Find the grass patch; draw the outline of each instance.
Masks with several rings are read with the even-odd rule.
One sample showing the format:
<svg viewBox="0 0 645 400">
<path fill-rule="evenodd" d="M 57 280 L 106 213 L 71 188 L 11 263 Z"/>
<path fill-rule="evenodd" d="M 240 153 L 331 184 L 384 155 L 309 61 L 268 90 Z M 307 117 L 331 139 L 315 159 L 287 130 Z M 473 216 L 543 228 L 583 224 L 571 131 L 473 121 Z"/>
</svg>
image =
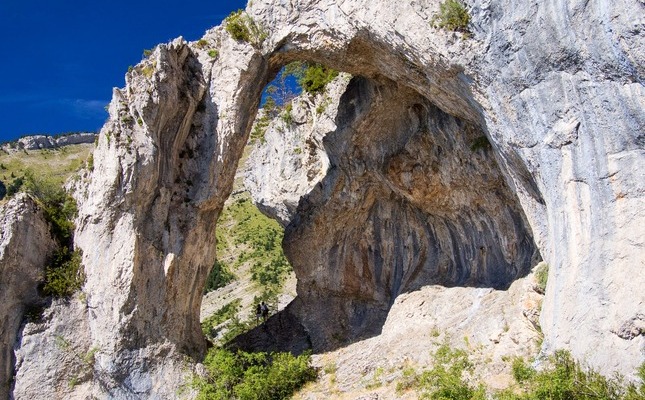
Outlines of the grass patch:
<svg viewBox="0 0 645 400">
<path fill-rule="evenodd" d="M 66 146 L 56 149 L 30 150 L 26 152 L 12 152 L 8 153 L 0 152 L 0 182 L 8 188 L 11 183 L 17 178 L 23 178 L 27 170 L 37 173 L 37 177 L 43 177 L 50 180 L 58 186 L 61 187 L 67 179 L 71 177 L 74 173 L 78 172 L 92 153 L 94 147 L 90 144 L 81 144 Z"/>
<path fill-rule="evenodd" d="M 264 400 L 283 399 L 290 398 L 296 391 L 308 382 L 316 380 L 318 372 L 311 366 L 309 354 L 294 356 L 289 353 L 247 353 L 242 351 L 234 352 L 223 349 L 210 349 L 204 361 L 206 376 L 195 378 L 193 385 L 198 391 L 197 400 L 215 399 Z"/>
<path fill-rule="evenodd" d="M 277 222 L 263 215 L 251 201 L 249 197 L 245 195 L 234 202 L 224 209 L 218 223 L 218 252 L 225 252 L 224 246 L 229 243 L 244 249 L 233 263 L 234 270 L 243 263 L 251 261 L 253 263 L 251 268 L 252 280 L 261 286 L 281 286 L 286 276 L 292 269 L 285 256 L 282 249 L 283 229 Z"/>
</svg>

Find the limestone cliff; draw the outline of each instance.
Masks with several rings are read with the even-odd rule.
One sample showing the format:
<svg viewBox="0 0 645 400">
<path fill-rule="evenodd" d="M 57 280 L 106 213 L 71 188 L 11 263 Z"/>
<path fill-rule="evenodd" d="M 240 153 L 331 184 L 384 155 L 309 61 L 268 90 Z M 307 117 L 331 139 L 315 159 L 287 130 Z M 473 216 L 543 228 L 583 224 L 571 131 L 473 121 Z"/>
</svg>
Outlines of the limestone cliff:
<svg viewBox="0 0 645 400">
<path fill-rule="evenodd" d="M 341 95 L 346 89 L 350 76 L 343 74 L 328 85 L 324 93 L 314 96 L 302 95 L 293 100 L 291 119 L 288 123 L 279 115 L 267 126 L 263 136 L 256 144 L 247 162 L 244 184 L 251 194 L 258 207 L 285 226 L 293 219 L 301 196 L 311 191 L 317 183 L 323 179 L 329 166 L 329 160 L 323 145 L 323 139 L 327 134 L 336 130 L 335 120 Z"/>
<path fill-rule="evenodd" d="M 334 335 L 319 322 L 334 319 L 343 341 L 379 333 L 396 297 L 429 285 L 506 289 L 528 272 L 538 253 L 551 267 L 541 321 L 547 350 L 564 347 L 604 372 L 630 373 L 643 359 L 644 335 L 619 333 L 643 311 L 644 168 L 643 137 L 645 130 L 643 81 L 645 64 L 642 37 L 644 4 L 641 0 L 527 2 L 469 0 L 471 37 L 432 28 L 431 20 L 439 1 L 285 1 L 255 1 L 246 11 L 268 34 L 252 37 L 249 43 L 234 40 L 221 27 L 208 31 L 201 42 L 187 43 L 180 39 L 157 47 L 149 58 L 128 73 L 126 88 L 114 91 L 109 120 L 101 131 L 91 181 L 81 192 L 76 244 L 84 253 L 90 346 L 97 347 L 94 394 L 121 398 L 173 396 L 175 379 L 161 385 L 165 378 L 181 376 L 184 354 L 200 357 L 206 346 L 198 326 L 201 290 L 214 259 L 214 223 L 231 189 L 235 170 L 256 113 L 262 89 L 284 64 L 294 60 L 317 61 L 354 75 L 339 101 L 333 129 L 321 141 L 330 163 L 323 178 L 301 199 L 287 228 L 285 249 L 298 275 L 298 297 L 290 310 L 299 317 L 318 350 L 334 346 Z M 471 150 L 471 146 L 489 141 L 490 149 Z"/>
<path fill-rule="evenodd" d="M 44 277 L 45 264 L 57 246 L 49 231 L 49 226 L 42 213 L 32 198 L 24 194 L 19 194 L 0 208 L 0 356 L 0 398 L 8 398 L 13 380 L 15 359 L 13 351 L 27 309 L 32 309 L 32 314 L 37 314 L 37 309 L 43 306 L 43 300 L 36 289 Z"/>
</svg>

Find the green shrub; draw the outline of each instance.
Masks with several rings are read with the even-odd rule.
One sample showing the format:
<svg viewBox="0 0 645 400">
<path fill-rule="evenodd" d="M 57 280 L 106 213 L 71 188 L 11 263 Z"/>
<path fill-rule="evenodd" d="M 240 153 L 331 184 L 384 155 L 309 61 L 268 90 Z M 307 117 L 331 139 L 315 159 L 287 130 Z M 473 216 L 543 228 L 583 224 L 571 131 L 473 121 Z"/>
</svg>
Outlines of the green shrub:
<svg viewBox="0 0 645 400">
<path fill-rule="evenodd" d="M 206 369 L 206 376 L 196 378 L 194 384 L 199 393 L 197 399 L 203 400 L 219 399 L 260 400 L 285 399 L 291 397 L 295 391 L 302 387 L 307 382 L 314 381 L 317 377 L 317 372 L 310 364 L 310 354 L 304 354 L 296 357 L 288 353 L 247 353 L 242 351 L 234 352 L 223 349 L 210 349 L 203 363 Z"/>
<path fill-rule="evenodd" d="M 322 93 L 325 89 L 326 85 L 338 76 L 339 72 L 338 71 L 327 67 L 321 64 L 313 63 L 309 63 L 304 71 L 302 78 L 297 81 L 305 92 L 312 94 Z"/>
<path fill-rule="evenodd" d="M 235 276 L 230 270 L 228 266 L 222 261 L 216 260 L 210 272 L 205 285 L 203 293 L 205 294 L 209 292 L 213 291 L 225 286 L 229 283 L 235 280 Z"/>
<path fill-rule="evenodd" d="M 82 255 L 81 250 L 70 252 L 67 247 L 62 247 L 56 251 L 45 271 L 45 280 L 43 290 L 45 295 L 63 298 L 69 297 L 82 287 L 85 280 L 85 274 L 81 263 Z"/>
<path fill-rule="evenodd" d="M 253 140 L 259 140 L 262 145 L 265 141 L 265 134 L 268 127 L 271 121 L 271 118 L 276 107 L 275 102 L 272 97 L 269 96 L 265 101 L 264 111 L 260 117 L 256 119 L 252 130 L 249 137 Z"/>
<path fill-rule="evenodd" d="M 472 373 L 474 367 L 464 350 L 452 349 L 448 344 L 444 343 L 432 354 L 433 362 L 433 368 L 417 373 L 410 368 L 404 370 L 403 379 L 397 383 L 397 391 L 413 389 L 418 391 L 421 399 L 485 400 L 485 389 L 480 385 L 476 387 L 469 383 L 468 378 Z"/>
<path fill-rule="evenodd" d="M 143 52 L 143 57 L 146 58 L 150 56 L 153 52 L 153 49 L 144 49 Z"/>
<path fill-rule="evenodd" d="M 215 50 L 213 49 L 208 51 L 208 55 L 212 58 L 217 58 L 219 54 L 218 50 Z"/>
<path fill-rule="evenodd" d="M 5 182 L 0 181 L 0 200 L 4 199 L 4 198 L 7 194 L 7 189 L 4 183 Z"/>
<path fill-rule="evenodd" d="M 196 46 L 198 48 L 203 49 L 208 46 L 208 41 L 202 38 L 197 41 Z"/>
<path fill-rule="evenodd" d="M 520 357 L 514 358 L 511 366 L 512 372 L 514 378 L 517 382 L 522 383 L 533 377 L 534 373 L 534 370 L 526 364 L 526 362 Z"/>
<path fill-rule="evenodd" d="M 58 241 L 61 246 L 70 246 L 73 233 L 75 227 L 73 221 L 77 213 L 77 208 L 75 200 L 65 192 L 63 188 L 52 179 L 44 177 L 38 177 L 30 170 L 26 170 L 21 188 L 33 196 L 42 208 L 46 219 L 50 224 L 50 230 L 52 234 Z"/>
<path fill-rule="evenodd" d="M 433 17 L 432 22 L 437 27 L 453 31 L 466 32 L 468 31 L 467 27 L 470 21 L 470 16 L 461 2 L 457 0 L 446 0 L 440 4 L 440 12 Z"/>
<path fill-rule="evenodd" d="M 243 10 L 239 10 L 232 13 L 224 19 L 225 26 L 225 30 L 230 34 L 232 38 L 238 41 L 242 41 L 248 43 L 258 46 L 266 39 L 267 33 L 247 14 Z"/>
<path fill-rule="evenodd" d="M 514 377 L 520 388 L 506 390 L 496 395 L 496 399 L 513 400 L 545 400 L 549 399 L 576 400 L 590 399 L 617 400 L 633 400 L 645 398 L 645 387 L 642 383 L 639 388 L 634 384 L 625 385 L 621 377 L 608 378 L 592 369 L 586 369 L 576 362 L 568 351 L 558 350 L 545 363 L 544 367 L 538 371 L 528 366 L 520 359 L 515 359 L 512 368 Z M 645 363 L 638 369 L 641 379 L 645 378 Z"/>
<path fill-rule="evenodd" d="M 286 125 L 291 125 L 293 122 L 293 114 L 292 116 L 293 104 L 290 102 L 285 105 L 285 106 L 283 111 L 281 115 L 281 118 Z"/>
<path fill-rule="evenodd" d="M 50 260 L 46 268 L 43 289 L 44 294 L 56 297 L 69 297 L 83 285 L 85 279 L 81 261 L 81 251 L 72 251 L 72 240 L 75 227 L 73 220 L 76 216 L 77 212 L 76 202 L 57 182 L 52 179 L 37 176 L 30 170 L 26 170 L 22 182 L 21 189 L 30 194 L 40 206 L 50 227 L 50 232 L 58 243 L 59 247 Z"/>
<path fill-rule="evenodd" d="M 216 337 L 219 331 L 217 327 L 225 321 L 235 319 L 241 306 L 241 299 L 236 299 L 231 302 L 226 304 L 210 316 L 205 319 L 201 324 L 202 330 L 206 337 L 212 340 Z"/>
</svg>

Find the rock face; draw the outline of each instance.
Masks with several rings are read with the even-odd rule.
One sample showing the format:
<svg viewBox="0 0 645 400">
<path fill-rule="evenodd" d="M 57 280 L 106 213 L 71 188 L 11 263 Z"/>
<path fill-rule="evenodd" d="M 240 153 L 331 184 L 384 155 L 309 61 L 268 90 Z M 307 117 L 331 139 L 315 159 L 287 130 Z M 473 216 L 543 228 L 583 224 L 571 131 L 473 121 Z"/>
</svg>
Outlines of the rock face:
<svg viewBox="0 0 645 400">
<path fill-rule="evenodd" d="M 323 145 L 325 135 L 336 130 L 335 120 L 341 95 L 346 89 L 350 76 L 345 73 L 328 85 L 325 92 L 315 97 L 304 95 L 293 100 L 292 122 L 288 124 L 279 116 L 273 119 L 267 128 L 260 145 L 255 146 L 247 161 L 244 185 L 251 194 L 257 206 L 267 214 L 285 226 L 293 219 L 301 196 L 310 192 L 324 177 L 329 166 L 329 159 Z"/>
<path fill-rule="evenodd" d="M 641 0 L 528 2 L 520 5 L 508 0 L 466 2 L 472 16 L 472 38 L 431 28 L 438 1 L 302 1 L 296 2 L 254 1 L 247 11 L 259 25 L 271 29 L 266 38 L 253 37 L 250 44 L 233 40 L 221 27 L 208 31 L 203 42 L 189 44 L 180 39 L 159 47 L 127 76 L 127 88 L 114 91 L 109 120 L 101 131 L 91 181 L 82 191 L 76 243 L 83 251 L 91 345 L 99 348 L 94 372 L 105 379 L 95 390 L 116 397 L 172 397 L 174 380 L 156 387 L 166 376 L 180 376 L 182 354 L 201 356 L 206 346 L 198 325 L 201 290 L 215 257 L 214 225 L 228 193 L 265 84 L 289 61 L 304 60 L 324 63 L 354 75 L 339 103 L 335 126 L 322 141 L 330 162 L 324 178 L 301 200 L 288 226 L 285 247 L 300 279 L 294 309 L 318 349 L 335 345 L 321 321 L 338 321 L 342 341 L 378 333 L 396 297 L 429 284 L 476 288 L 506 288 L 528 271 L 538 251 L 551 268 L 541 320 L 546 350 L 563 347 L 604 372 L 630 373 L 643 359 L 644 335 L 613 334 L 632 321 L 638 321 L 645 305 L 643 263 L 644 136 L 645 126 L 643 82 L 645 63 L 640 15 L 645 7 Z M 471 150 L 471 145 L 487 141 L 492 148 Z"/>
<path fill-rule="evenodd" d="M 44 265 L 57 246 L 49 231 L 49 226 L 40 210 L 32 199 L 24 194 L 19 194 L 0 208 L 0 355 L 0 398 L 8 398 L 13 380 L 15 359 L 13 349 L 16 342 L 26 309 L 30 307 L 35 309 L 42 305 L 43 299 L 39 296 L 37 288 L 44 275 Z"/>
<path fill-rule="evenodd" d="M 445 113 L 413 91 L 409 91 L 388 80 L 374 80 L 358 77 L 351 80 L 338 106 L 337 129 L 323 138 L 331 162 L 326 177 L 301 201 L 294 219 L 287 228 L 284 241 L 285 253 L 293 265 L 299 280 L 298 300 L 306 329 L 311 333 L 315 350 L 333 346 L 332 337 L 347 339 L 379 333 L 390 306 L 399 295 L 432 284 L 506 289 L 515 279 L 525 275 L 537 261 L 537 252 L 517 200 L 507 187 L 489 149 L 472 150 L 470 145 L 485 135 L 476 126 Z M 316 313 L 307 313 L 315 305 L 321 310 Z"/>
<path fill-rule="evenodd" d="M 79 144 L 94 143 L 97 136 L 96 133 L 76 133 L 57 137 L 42 135 L 35 135 L 23 137 L 14 142 L 2 146 L 2 149 L 6 151 L 17 150 L 32 150 L 57 148 L 69 145 Z"/>
</svg>

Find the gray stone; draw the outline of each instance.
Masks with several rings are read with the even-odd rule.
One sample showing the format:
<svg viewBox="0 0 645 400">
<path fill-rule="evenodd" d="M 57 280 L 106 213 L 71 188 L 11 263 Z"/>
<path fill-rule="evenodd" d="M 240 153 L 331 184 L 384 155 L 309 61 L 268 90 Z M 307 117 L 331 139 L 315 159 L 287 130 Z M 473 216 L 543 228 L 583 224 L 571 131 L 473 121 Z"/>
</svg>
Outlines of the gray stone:
<svg viewBox="0 0 645 400">
<path fill-rule="evenodd" d="M 35 201 L 25 194 L 19 194 L 0 207 L 0 355 L 0 398 L 8 398 L 13 380 L 15 359 L 14 354 L 14 345 L 17 341 L 25 310 L 30 309 L 34 314 L 38 314 L 38 308 L 43 307 L 43 301 L 38 292 L 37 287 L 44 277 L 45 264 L 57 245 L 50 235 L 49 226 Z"/>
</svg>

